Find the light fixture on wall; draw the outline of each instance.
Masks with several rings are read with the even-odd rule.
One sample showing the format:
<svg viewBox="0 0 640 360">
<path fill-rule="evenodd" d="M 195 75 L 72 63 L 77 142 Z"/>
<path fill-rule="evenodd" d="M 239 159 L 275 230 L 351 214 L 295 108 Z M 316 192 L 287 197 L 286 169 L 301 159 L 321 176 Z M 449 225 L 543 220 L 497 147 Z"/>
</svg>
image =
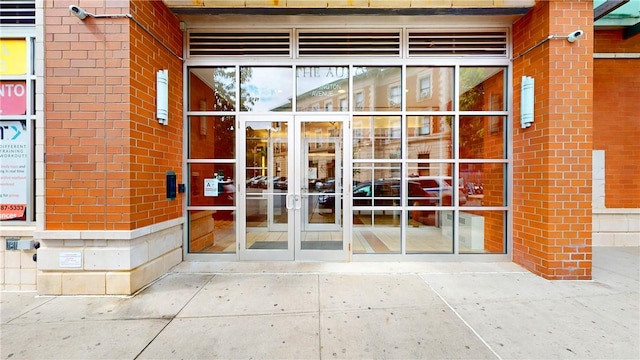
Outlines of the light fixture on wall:
<svg viewBox="0 0 640 360">
<path fill-rule="evenodd" d="M 156 93 L 156 108 L 157 106 L 156 116 L 160 124 L 164 125 L 168 125 L 168 70 L 160 70 L 157 72 Z"/>
<path fill-rule="evenodd" d="M 530 127 L 534 121 L 534 105 L 535 101 L 534 84 L 534 78 L 527 76 L 522 76 L 521 93 L 521 100 L 520 117 L 521 127 L 526 128 Z"/>
<path fill-rule="evenodd" d="M 89 16 L 94 16 L 83 9 L 75 5 L 70 5 L 69 8 L 70 12 L 81 20 L 83 20 L 87 18 Z"/>
<path fill-rule="evenodd" d="M 100 14 L 100 15 L 91 13 L 76 5 L 69 5 L 69 12 L 84 22 L 88 18 L 93 18 L 97 19 L 104 18 L 126 18 L 130 19 L 146 32 L 174 56 L 183 62 L 185 60 L 175 52 L 160 39 L 148 29 L 138 21 L 130 14 Z"/>
<path fill-rule="evenodd" d="M 559 38 L 566 38 L 568 42 L 572 43 L 582 36 L 583 36 L 584 32 L 581 30 L 577 30 L 564 37 L 556 37 Z"/>
<path fill-rule="evenodd" d="M 584 31 L 579 29 L 572 32 L 565 36 L 554 35 L 550 35 L 546 38 L 528 49 L 510 60 L 515 60 L 531 51 L 541 45 L 552 39 L 566 39 L 570 43 L 574 43 L 576 40 L 584 35 Z"/>
<path fill-rule="evenodd" d="M 82 8 L 76 5 L 70 5 L 69 10 L 72 14 L 81 20 L 85 20 L 87 17 L 94 18 L 132 18 L 131 14 L 115 14 L 97 15 L 90 13 L 86 11 Z"/>
</svg>

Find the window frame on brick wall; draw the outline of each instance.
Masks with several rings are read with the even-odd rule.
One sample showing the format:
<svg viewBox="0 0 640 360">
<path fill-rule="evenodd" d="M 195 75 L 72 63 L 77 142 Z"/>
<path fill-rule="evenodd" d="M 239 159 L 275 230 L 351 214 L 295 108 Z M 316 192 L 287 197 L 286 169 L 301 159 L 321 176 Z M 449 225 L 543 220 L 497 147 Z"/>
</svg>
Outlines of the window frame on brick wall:
<svg viewBox="0 0 640 360">
<path fill-rule="evenodd" d="M 504 89 L 500 92 L 508 105 L 512 98 L 511 82 L 512 78 L 512 65 L 507 55 L 477 56 L 454 55 L 421 57 L 407 56 L 403 50 L 398 57 L 373 56 L 350 58 L 346 56 L 332 59 L 324 58 L 309 58 L 266 56 L 258 57 L 190 56 L 185 61 L 185 70 L 206 66 L 214 68 L 235 66 L 237 74 L 242 67 L 277 67 L 290 66 L 294 69 L 293 82 L 288 79 L 283 83 L 296 89 L 296 71 L 298 67 L 310 67 L 325 68 L 339 66 L 349 66 L 348 108 L 340 107 L 340 111 L 346 111 L 351 118 L 349 142 L 355 143 L 361 135 L 358 120 L 362 118 L 377 117 L 381 119 L 396 117 L 403 120 L 397 125 L 378 129 L 390 131 L 381 134 L 378 139 L 371 133 L 373 144 L 376 140 L 398 148 L 383 158 L 350 158 L 345 173 L 351 173 L 356 167 L 355 163 L 372 164 L 402 164 L 390 175 L 384 177 L 409 179 L 411 175 L 410 169 L 423 166 L 434 168 L 434 172 L 451 172 L 453 190 L 468 184 L 460 169 L 465 166 L 478 164 L 497 169 L 495 178 L 502 177 L 499 201 L 485 204 L 479 200 L 469 201 L 458 201 L 448 204 L 443 201 L 435 208 L 431 207 L 418 210 L 429 211 L 433 208 L 443 214 L 447 212 L 454 214 L 452 227 L 454 235 L 459 232 L 465 214 L 477 214 L 497 219 L 493 224 L 500 227 L 501 237 L 497 245 L 479 251 L 473 246 L 468 250 L 461 249 L 462 238 L 458 238 L 452 244 L 450 253 L 408 250 L 406 233 L 401 233 L 401 252 L 384 254 L 386 260 L 400 260 L 455 256 L 466 259 L 507 259 L 511 252 L 512 215 L 511 182 L 511 139 L 509 121 L 512 115 L 510 107 L 462 109 L 457 102 L 465 89 L 461 84 L 461 73 L 467 67 L 490 68 L 501 68 L 505 75 Z M 503 131 L 490 135 L 501 141 L 502 157 L 465 158 L 460 156 L 458 132 L 460 120 L 464 116 L 505 118 Z M 427 115 L 431 118 L 428 134 L 418 134 L 435 140 L 449 136 L 449 144 L 438 151 L 428 148 L 418 150 L 419 154 L 427 153 L 431 155 L 428 163 L 422 158 L 412 158 L 407 155 L 410 151 L 417 151 L 403 135 L 408 132 L 407 118 Z M 373 89 L 370 84 L 362 84 L 362 88 L 356 88 L 357 77 L 367 68 L 398 68 L 398 79 L 376 78 L 379 88 Z M 189 259 L 239 259 L 237 253 L 229 254 L 218 253 L 214 254 L 186 251 L 185 256 Z M 430 91 L 426 94 L 420 84 L 420 77 L 406 75 L 409 68 L 420 68 L 434 73 L 429 73 Z M 401 90 L 397 108 L 389 107 L 392 97 L 391 88 L 395 85 L 394 81 L 399 82 Z M 416 103 L 424 95 L 437 100 L 438 104 L 424 104 L 409 106 L 407 102 Z M 379 254 L 367 253 L 352 254 L 356 260 L 379 259 Z M 298 109 L 298 99 L 293 98 L 290 111 L 293 116 L 304 110 Z M 377 101 L 386 105 L 383 109 L 371 109 L 364 103 Z M 235 108 L 219 115 L 237 115 L 241 110 Z M 187 111 L 186 116 L 201 116 L 209 113 Z M 245 169 L 237 168 L 237 178 L 241 180 Z M 187 87 L 184 98 L 190 99 L 190 93 Z M 435 90 L 445 95 L 441 101 Z M 443 155 L 445 150 L 452 154 L 447 157 Z M 414 209 L 401 209 L 407 214 Z M 197 209 L 187 205 L 187 211 Z M 455 131 L 446 131 L 447 127 L 452 127 Z M 239 24 L 228 24 L 231 29 Z M 435 68 L 446 72 L 435 73 Z M 196 160 L 187 158 L 187 164 Z M 510 39 L 509 29 L 505 28 L 506 33 Z M 273 23 L 279 30 L 282 25 Z M 453 195 L 461 200 L 466 197 Z M 210 27 L 224 26 L 218 23 Z M 313 26 L 301 24 L 300 27 Z M 191 31 L 200 31 L 194 27 Z M 476 29 L 480 32 L 487 29 Z"/>
<path fill-rule="evenodd" d="M 26 63 L 25 74 L 20 74 L 0 75 L 0 81 L 24 82 L 25 88 L 25 114 L 11 115 L 6 115 L 0 114 L 0 124 L 5 124 L 18 121 L 22 122 L 23 130 L 27 136 L 28 148 L 25 187 L 26 208 L 24 216 L 16 219 L 9 219 L 0 221 L 0 225 L 23 225 L 36 222 L 35 180 L 35 143 L 36 121 L 35 96 L 36 86 L 35 59 L 35 47 L 36 41 L 34 28 L 30 27 L 27 28 L 15 27 L 8 28 L 2 27 L 2 40 L 24 40 L 26 45 L 25 59 Z"/>
</svg>

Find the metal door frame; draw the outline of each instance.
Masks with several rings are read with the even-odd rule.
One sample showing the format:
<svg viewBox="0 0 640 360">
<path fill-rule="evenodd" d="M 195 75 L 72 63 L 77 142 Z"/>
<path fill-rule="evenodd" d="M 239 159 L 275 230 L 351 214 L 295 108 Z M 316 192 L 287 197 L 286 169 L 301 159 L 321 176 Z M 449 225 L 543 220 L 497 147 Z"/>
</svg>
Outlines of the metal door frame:
<svg viewBox="0 0 640 360">
<path fill-rule="evenodd" d="M 349 139 L 348 133 L 350 116 L 346 115 L 326 114 L 275 114 L 239 114 L 238 119 L 238 126 L 236 146 L 238 156 L 237 173 L 238 184 L 246 184 L 247 179 L 246 172 L 247 167 L 245 154 L 246 150 L 246 123 L 251 122 L 263 122 L 267 123 L 280 122 L 287 122 L 287 137 L 289 145 L 293 145 L 288 148 L 289 159 L 287 165 L 288 186 L 286 198 L 287 216 L 288 220 L 286 226 L 287 238 L 287 249 L 275 249 L 263 250 L 246 248 L 247 241 L 246 207 L 240 204 L 246 204 L 247 194 L 245 186 L 238 186 L 237 228 L 238 254 L 238 260 L 261 261 L 301 261 L 349 261 L 351 256 L 350 219 L 347 215 L 350 211 L 350 187 L 344 185 L 351 183 L 350 159 L 345 158 L 350 155 L 343 149 L 348 149 Z M 301 150 L 303 145 L 303 138 L 300 133 L 302 122 L 324 122 L 326 121 L 339 122 L 343 124 L 341 134 L 343 141 L 340 161 L 343 168 L 342 185 L 343 207 L 341 211 L 342 221 L 342 238 L 343 246 L 342 250 L 301 250 L 302 233 L 305 229 L 303 223 L 302 184 L 308 178 L 302 173 L 308 171 L 303 162 L 308 160 Z M 268 197 L 268 212 L 272 212 L 272 197 Z M 270 148 L 267 153 L 268 161 L 273 161 L 273 154 Z M 273 214 L 267 214 L 268 221 L 273 220 Z M 278 230 L 273 224 L 268 224 L 268 228 Z"/>
</svg>

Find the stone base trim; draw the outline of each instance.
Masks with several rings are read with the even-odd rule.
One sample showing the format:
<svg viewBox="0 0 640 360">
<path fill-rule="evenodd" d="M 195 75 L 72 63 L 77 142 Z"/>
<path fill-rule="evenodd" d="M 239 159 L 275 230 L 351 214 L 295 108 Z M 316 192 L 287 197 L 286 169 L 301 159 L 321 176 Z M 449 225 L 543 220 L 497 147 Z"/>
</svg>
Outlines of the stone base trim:
<svg viewBox="0 0 640 360">
<path fill-rule="evenodd" d="M 106 271 L 38 271 L 37 292 L 42 295 L 131 295 L 151 282 L 165 274 L 173 267 L 182 262 L 182 249 L 178 248 L 167 253 L 130 271 L 120 271 L 116 272 Z"/>
<path fill-rule="evenodd" d="M 37 251 L 37 290 L 39 294 L 56 295 L 130 295 L 167 272 L 171 268 L 182 261 L 184 236 L 183 226 L 185 218 L 178 218 L 163 223 L 129 231 L 36 231 L 33 237 L 39 240 L 41 246 Z"/>
<path fill-rule="evenodd" d="M 593 219 L 592 229 L 593 233 L 592 240 L 592 246 L 640 246 L 640 209 L 593 209 L 592 215 Z"/>
</svg>

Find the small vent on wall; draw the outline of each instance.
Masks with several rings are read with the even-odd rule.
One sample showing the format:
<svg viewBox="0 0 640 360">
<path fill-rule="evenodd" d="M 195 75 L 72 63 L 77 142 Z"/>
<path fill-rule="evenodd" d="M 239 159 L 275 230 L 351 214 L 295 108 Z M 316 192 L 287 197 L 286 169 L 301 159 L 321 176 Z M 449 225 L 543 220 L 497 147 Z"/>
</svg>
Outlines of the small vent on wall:
<svg viewBox="0 0 640 360">
<path fill-rule="evenodd" d="M 0 25 L 35 25 L 35 0 L 0 0 Z"/>
<path fill-rule="evenodd" d="M 441 32 L 419 31 L 410 31 L 408 36 L 409 42 L 408 53 L 409 57 L 442 56 L 463 56 L 467 55 L 478 56 L 494 56 L 507 57 L 507 31 L 483 32 Z"/>
<path fill-rule="evenodd" d="M 298 57 L 340 56 L 392 56 L 396 57 L 400 56 L 401 42 L 400 31 L 343 32 L 315 32 L 301 31 L 298 35 Z"/>
<path fill-rule="evenodd" d="M 197 32 L 189 34 L 189 52 L 191 56 L 285 56 L 290 57 L 291 53 L 291 34 L 288 32 Z"/>
</svg>

